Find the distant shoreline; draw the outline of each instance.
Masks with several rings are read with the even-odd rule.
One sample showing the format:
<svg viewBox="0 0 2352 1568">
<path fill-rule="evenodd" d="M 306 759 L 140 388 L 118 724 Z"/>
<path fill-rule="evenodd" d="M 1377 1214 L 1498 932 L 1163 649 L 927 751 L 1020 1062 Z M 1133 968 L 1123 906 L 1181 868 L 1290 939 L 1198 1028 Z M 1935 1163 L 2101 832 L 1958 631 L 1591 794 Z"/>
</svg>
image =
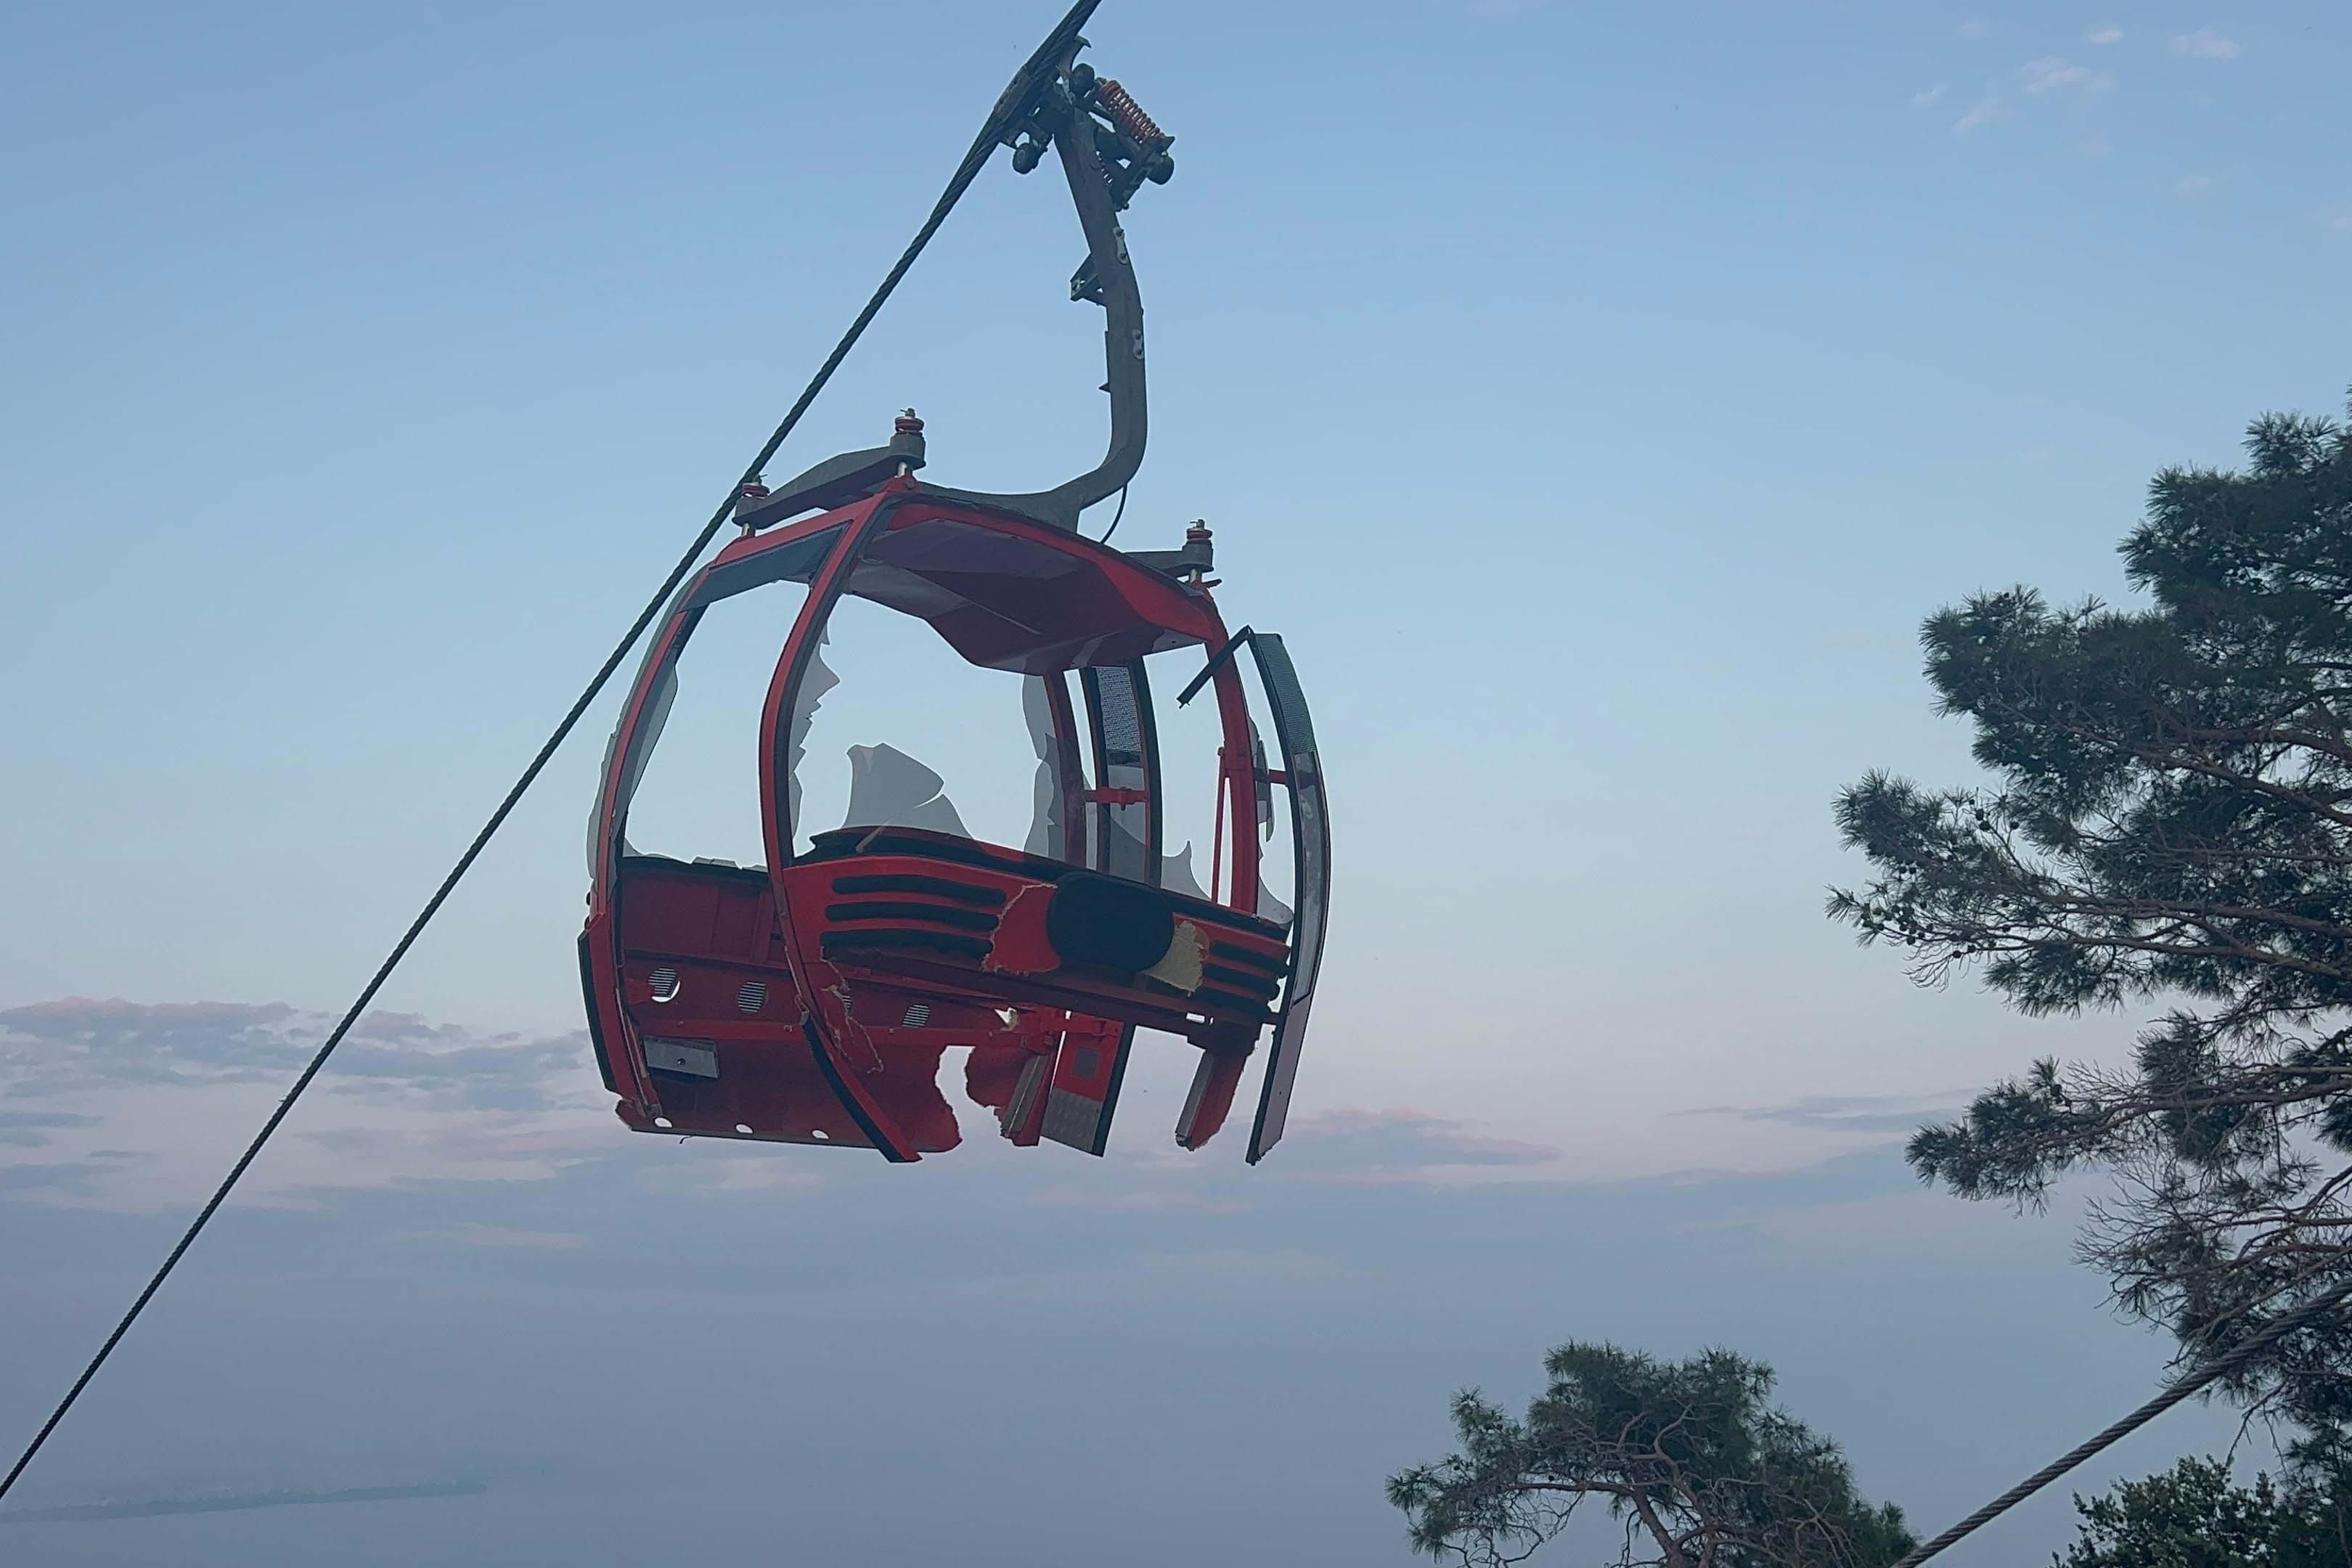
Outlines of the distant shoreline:
<svg viewBox="0 0 2352 1568">
<path fill-rule="evenodd" d="M 282 1491 L 130 1502 L 85 1504 L 27 1509 L 0 1509 L 0 1524 L 50 1522 L 84 1522 L 294 1506 L 473 1496 L 488 1492 L 488 1484 L 480 1481 L 452 1481 L 400 1486 L 355 1488 L 320 1491 Z"/>
</svg>

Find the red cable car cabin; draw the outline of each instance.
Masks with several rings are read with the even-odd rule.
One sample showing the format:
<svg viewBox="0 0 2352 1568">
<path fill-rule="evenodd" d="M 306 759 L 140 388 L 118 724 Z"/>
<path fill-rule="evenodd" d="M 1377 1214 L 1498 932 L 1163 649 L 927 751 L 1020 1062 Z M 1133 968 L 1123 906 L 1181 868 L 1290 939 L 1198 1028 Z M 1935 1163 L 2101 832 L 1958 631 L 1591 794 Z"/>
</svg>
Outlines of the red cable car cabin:
<svg viewBox="0 0 2352 1568">
<path fill-rule="evenodd" d="M 1125 490 L 1145 447 L 1142 310 L 1118 213 L 1141 186 L 1172 174 L 1169 139 L 1117 84 L 1076 63 L 1076 41 L 1026 67 L 1000 101 L 998 123 L 1022 173 L 1056 150 L 1089 247 L 1070 294 L 1104 307 L 1110 445 L 1097 467 L 1048 491 L 992 497 L 920 485 L 921 423 L 907 416 L 888 447 L 829 458 L 773 494 L 751 484 L 736 508 L 745 531 L 684 587 L 649 650 L 607 753 L 593 824 L 590 910 L 580 956 L 596 1058 L 623 1121 L 637 1131 L 869 1147 L 898 1162 L 954 1147 L 958 1123 L 937 1082 L 945 1051 L 966 1050 L 965 1088 L 1016 1144 L 1046 1139 L 1102 1153 L 1138 1028 L 1181 1036 L 1202 1052 L 1175 1135 L 1195 1148 L 1220 1128 L 1259 1039 L 1271 1037 L 1247 1158 L 1255 1163 L 1282 1135 L 1323 945 L 1329 851 L 1320 769 L 1304 699 L 1279 637 L 1225 629 L 1209 593 L 1210 538 L 1197 528 L 1181 551 L 1124 552 L 1076 531 L 1083 509 Z M 818 654 L 835 611 L 851 598 L 921 621 L 970 665 L 1019 673 L 1036 767 L 1036 817 L 1022 848 L 971 837 L 926 767 L 887 747 L 854 747 L 847 820 L 808 832 L 795 768 L 830 676 Z M 635 855 L 625 839 L 630 805 L 676 693 L 677 659 L 709 606 L 763 585 L 791 582 L 807 588 L 764 696 L 757 775 L 765 867 Z M 1164 884 L 1162 777 L 1146 657 L 1191 647 L 1204 659 L 1178 702 L 1211 689 L 1218 719 L 1216 862 L 1206 896 Z M 1278 787 L 1290 798 L 1296 916 L 1262 901 L 1258 835 Z M 1234 658 L 1248 643 L 1279 749 L 1269 766 Z"/>
<path fill-rule="evenodd" d="M 1281 1137 L 1319 958 L 1328 873 L 1322 790 L 1310 723 L 1281 639 L 1246 631 L 1280 744 L 1279 768 L 1262 760 L 1231 639 L 1193 561 L 1157 566 L 1094 541 L 899 478 L 871 498 L 730 545 L 682 591 L 646 658 L 610 749 L 595 819 L 593 884 L 581 955 L 598 1060 L 624 1121 L 640 1131 L 872 1147 L 900 1162 L 955 1146 L 958 1126 L 937 1081 L 945 1050 L 967 1049 L 966 1088 L 1016 1143 L 1047 1139 L 1101 1153 L 1138 1026 L 1185 1037 L 1203 1052 L 1176 1134 L 1195 1148 L 1219 1129 L 1260 1036 L 1274 1034 L 1248 1154 L 1254 1163 Z M 1045 780 L 1042 854 L 919 826 L 887 802 L 819 832 L 795 855 L 796 754 L 828 676 L 816 655 L 831 613 L 845 594 L 924 621 L 969 663 L 1022 673 Z M 778 660 L 759 726 L 767 867 L 743 868 L 629 853 L 628 804 L 666 717 L 678 658 L 707 606 L 764 584 L 806 583 L 809 593 Z M 1221 724 L 1221 900 L 1160 888 L 1160 783 L 1145 656 L 1198 645 Z M 1297 912 L 1286 925 L 1259 914 L 1259 802 L 1276 785 L 1291 798 Z"/>
</svg>

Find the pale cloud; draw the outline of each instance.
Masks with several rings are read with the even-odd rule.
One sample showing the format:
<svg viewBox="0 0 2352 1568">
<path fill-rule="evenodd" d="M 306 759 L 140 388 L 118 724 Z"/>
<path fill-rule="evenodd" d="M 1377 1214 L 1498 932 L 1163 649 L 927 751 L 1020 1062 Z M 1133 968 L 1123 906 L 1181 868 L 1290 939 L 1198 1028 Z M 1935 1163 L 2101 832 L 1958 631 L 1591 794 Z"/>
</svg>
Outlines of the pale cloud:
<svg viewBox="0 0 2352 1568">
<path fill-rule="evenodd" d="M 278 1005 L 137 1003 L 74 999 L 0 1011 L 0 1189 L 37 1201 L 135 1211 L 177 1208 L 205 1192 L 323 1038 L 333 1018 Z M 481 1033 L 397 1014 L 373 1014 L 354 1027 L 289 1128 L 239 1191 L 246 1202 L 310 1207 L 335 1190 L 383 1190 L 452 1180 L 543 1182 L 615 1146 L 614 1127 L 576 1033 L 536 1037 Z"/>
<path fill-rule="evenodd" d="M 0 1196 L 18 1196 L 51 1201 L 84 1199 L 95 1196 L 98 1178 L 109 1173 L 104 1163 L 89 1160 L 66 1163 L 0 1163 Z"/>
<path fill-rule="evenodd" d="M 2207 26 L 2187 35 L 2175 36 L 2171 43 L 2171 52 L 2187 58 L 2214 60 L 2227 60 L 2236 58 L 2240 51 L 2239 43 Z"/>
<path fill-rule="evenodd" d="M 1916 93 L 1912 96 L 1911 102 L 1915 108 L 1927 108 L 1941 99 L 1947 89 L 1947 84 L 1939 84 L 1932 88 Z"/>
<path fill-rule="evenodd" d="M 1998 117 L 2001 110 L 2002 100 L 1998 92 L 1989 93 L 1976 102 L 1953 124 L 1952 131 L 1955 135 L 1965 136 Z"/>
<path fill-rule="evenodd" d="M 73 1000 L 0 1012 L 0 1191 L 18 1201 L 141 1212 L 182 1208 L 204 1193 L 332 1025 L 331 1017 L 278 1005 L 179 1005 Z M 373 1014 L 353 1029 L 282 1136 L 240 1189 L 241 1201 L 284 1209 L 319 1208 L 353 1193 L 415 1192 L 453 1183 L 543 1184 L 643 1144 L 616 1125 L 577 1031 L 541 1037 L 488 1034 L 403 1014 Z M 1313 1183 L 1455 1185 L 1556 1178 L 1564 1153 L 1554 1145 L 1501 1137 L 1484 1126 L 1416 1110 L 1339 1110 L 1295 1120 L 1278 1170 Z M 826 1187 L 830 1167 L 756 1143 L 701 1142 L 634 1173 L 642 1190 L 673 1198 L 793 1198 Z M 1198 1190 L 1191 1178 L 1140 1165 L 1114 1184 L 1066 1182 L 1036 1201 L 1047 1206 L 1228 1213 L 1232 1195 Z M 471 1226 L 414 1234 L 409 1239 L 476 1247 L 567 1251 L 566 1233 Z"/>
<path fill-rule="evenodd" d="M 277 1081 L 299 1069 L 321 1042 L 332 1020 L 280 1004 L 137 1004 L 121 1000 L 71 999 L 0 1011 L 0 1092 L 22 1101 L 101 1083 L 184 1087 Z M 361 1018 L 332 1057 L 327 1087 L 336 1093 L 487 1109 L 542 1109 L 552 1103 L 551 1087 L 588 1058 L 584 1031 L 534 1038 L 509 1034 L 485 1035 L 456 1026 L 437 1026 L 411 1015 L 378 1012 Z"/>
<path fill-rule="evenodd" d="M 2069 89 L 2095 93 L 2111 89 L 2116 83 L 2113 76 L 2058 57 L 2044 57 L 2026 63 L 2019 71 L 2024 91 L 2032 96 Z"/>
<path fill-rule="evenodd" d="M 1960 39 L 1973 41 L 1986 37 L 1989 29 L 1986 23 L 1979 18 L 1972 18 L 1962 23 L 1956 30 L 1955 36 Z"/>
<path fill-rule="evenodd" d="M 464 1185 L 545 1194 L 608 1163 L 635 1194 L 668 1200 L 773 1205 L 830 1193 L 865 1173 L 859 1156 L 814 1156 L 759 1142 L 635 1136 L 619 1126 L 578 1033 L 501 1034 L 383 1013 L 358 1026 L 236 1194 L 241 1205 L 320 1212 L 392 1194 L 424 1199 Z M 332 1025 L 332 1016 L 276 1005 L 179 1005 L 75 1001 L 0 1013 L 0 1201 L 132 1213 L 182 1212 L 206 1194 Z M 1519 1187 L 1602 1173 L 1653 1174 L 1704 1163 L 1714 1169 L 1795 1170 L 1850 1148 L 1865 1129 L 1836 1111 L 1726 1116 L 1710 1128 L 1704 1153 L 1619 1115 L 1528 1114 L 1422 1101 L 1413 1109 L 1334 1109 L 1294 1118 L 1289 1139 L 1264 1173 L 1277 1186 Z M 1029 1201 L 1042 1209 L 1224 1214 L 1261 1202 L 1266 1180 L 1250 1189 L 1223 1184 L 1220 1172 L 1151 1139 L 1132 1138 L 1110 1163 L 1055 1170 L 1055 1152 L 1011 1151 L 983 1112 L 965 1116 L 964 1163 L 1006 1162 L 1047 1190 Z M 448 1221 L 406 1227 L 449 1246 L 530 1247 L 535 1243 L 452 1231 Z M 1154 1086 L 1171 1105 L 1184 1089 L 1180 1063 L 1158 1084 L 1145 1062 L 1130 1089 L 1139 1113 Z"/>
<path fill-rule="evenodd" d="M 95 1125 L 97 1118 L 63 1112 L 15 1110 L 0 1105 L 0 1144 L 34 1148 L 46 1146 L 58 1131 Z"/>
<path fill-rule="evenodd" d="M 414 1242 L 438 1243 L 499 1249 L 551 1252 L 581 1250 L 588 1245 L 585 1237 L 572 1233 L 537 1231 L 470 1222 L 448 1231 L 407 1233 L 399 1238 Z"/>
<path fill-rule="evenodd" d="M 2119 26 L 2111 24 L 2093 28 L 2085 34 L 2085 42 L 2099 47 L 2111 46 L 2120 41 L 2125 36 L 2123 29 Z"/>
<path fill-rule="evenodd" d="M 2352 211 L 2336 213 L 2327 221 L 2327 226 L 2331 232 L 2341 233 L 2352 233 Z"/>
<path fill-rule="evenodd" d="M 155 1005 L 76 997 L 0 1012 L 0 1089 L 19 1099 L 38 1097 L 90 1082 L 196 1084 L 258 1080 L 299 1068 L 310 1051 L 295 1035 L 295 1010 L 283 1005 L 182 1004 Z"/>
<path fill-rule="evenodd" d="M 1401 1182 L 1457 1180 L 1481 1173 L 1495 1176 L 1510 1168 L 1554 1167 L 1563 1152 L 1554 1146 L 1493 1136 L 1472 1124 L 1406 1108 L 1378 1110 L 1337 1110 L 1295 1122 L 1285 1145 L 1282 1171 L 1318 1179 L 1354 1182 Z"/>
<path fill-rule="evenodd" d="M 2095 159 L 2106 157 L 2115 151 L 2112 142 L 2102 133 L 2095 132 L 2078 144 L 2077 150 L 2084 157 Z"/>
<path fill-rule="evenodd" d="M 2186 198 L 2193 198 L 2204 195 L 2211 189 L 2215 182 L 2211 176 L 2201 174 L 2192 173 L 2182 175 L 2175 184 L 2176 194 Z"/>
<path fill-rule="evenodd" d="M 1745 1121 L 1774 1123 L 1811 1131 L 1859 1136 L 1879 1142 L 1907 1136 L 1927 1123 L 1956 1117 L 1968 1096 L 1962 1091 L 1929 1096 L 1811 1096 L 1786 1102 L 1750 1106 L 1727 1105 L 1696 1108 L 1675 1114 L 1684 1117 L 1727 1117 Z"/>
</svg>

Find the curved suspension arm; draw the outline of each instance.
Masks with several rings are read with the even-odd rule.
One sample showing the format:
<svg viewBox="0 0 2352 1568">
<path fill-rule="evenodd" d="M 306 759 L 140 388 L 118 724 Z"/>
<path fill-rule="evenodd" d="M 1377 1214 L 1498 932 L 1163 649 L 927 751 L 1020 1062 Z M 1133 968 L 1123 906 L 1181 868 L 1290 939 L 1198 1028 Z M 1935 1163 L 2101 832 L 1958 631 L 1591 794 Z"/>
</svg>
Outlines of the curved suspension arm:
<svg viewBox="0 0 2352 1568">
<path fill-rule="evenodd" d="M 998 116 L 1021 173 L 1034 167 L 1049 139 L 1056 150 L 1087 247 L 1087 258 L 1073 280 L 1072 299 L 1094 300 L 1105 309 L 1105 363 L 1110 428 L 1105 457 L 1091 469 L 1048 489 L 1017 493 L 978 492 L 926 485 L 926 490 L 1018 513 L 1074 532 L 1083 510 L 1125 489 L 1141 465 L 1148 428 L 1143 318 L 1139 292 L 1118 215 L 1142 181 L 1164 182 L 1174 167 L 1166 152 L 1170 142 L 1115 82 L 1100 79 L 1075 59 L 1085 40 L 1074 38 L 1044 72 L 1024 71 L 1001 101 Z M 889 479 L 924 466 L 920 422 L 908 418 L 890 446 L 841 455 L 816 465 L 774 492 L 750 490 L 737 508 L 737 521 L 751 530 L 770 526 L 811 509 L 837 507 L 875 492 Z"/>
<path fill-rule="evenodd" d="M 1145 341 L 1139 293 L 1091 116 L 1060 89 L 1064 119 L 1052 134 L 1088 247 L 1089 270 L 1105 312 L 1106 388 L 1110 397 L 1110 431 L 1105 457 L 1095 468 L 1047 490 L 1000 495 L 948 489 L 939 492 L 1018 510 L 1060 528 L 1075 531 L 1082 510 L 1118 492 L 1130 482 L 1142 462 L 1148 433 Z"/>
</svg>

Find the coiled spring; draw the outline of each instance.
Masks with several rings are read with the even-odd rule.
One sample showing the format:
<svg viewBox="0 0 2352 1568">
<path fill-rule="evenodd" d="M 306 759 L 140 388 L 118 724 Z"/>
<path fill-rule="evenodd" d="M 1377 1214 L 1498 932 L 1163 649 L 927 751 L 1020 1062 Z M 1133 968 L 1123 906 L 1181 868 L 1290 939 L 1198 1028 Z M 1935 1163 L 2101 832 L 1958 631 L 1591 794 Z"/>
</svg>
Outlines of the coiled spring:
<svg viewBox="0 0 2352 1568">
<path fill-rule="evenodd" d="M 1139 145 L 1147 145 L 1166 139 L 1160 129 L 1115 79 L 1098 79 L 1095 85 L 1095 98 L 1105 112 L 1123 133 Z"/>
</svg>

